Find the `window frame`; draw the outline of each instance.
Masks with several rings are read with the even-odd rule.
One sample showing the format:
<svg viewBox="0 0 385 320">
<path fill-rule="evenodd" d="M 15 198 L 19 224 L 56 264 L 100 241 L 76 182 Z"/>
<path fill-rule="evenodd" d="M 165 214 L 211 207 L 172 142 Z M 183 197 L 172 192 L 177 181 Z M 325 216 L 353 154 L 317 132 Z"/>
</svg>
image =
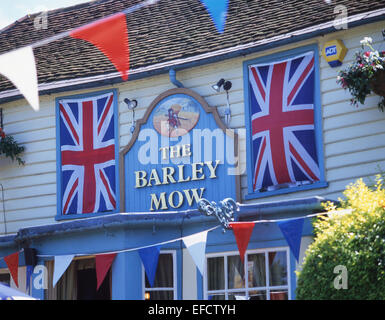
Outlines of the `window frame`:
<svg viewBox="0 0 385 320">
<path fill-rule="evenodd" d="M 49 298 L 52 297 L 56 298 L 54 300 L 58 301 L 59 299 L 56 297 L 58 296 L 59 284 L 63 278 L 68 276 L 67 272 L 71 265 L 74 264 L 76 265 L 75 271 L 90 269 L 95 269 L 96 271 L 96 266 L 95 255 L 86 255 L 84 256 L 75 256 L 71 262 L 68 266 L 66 270 L 62 275 L 56 285 L 53 288 L 54 265 L 54 259 L 48 259 L 44 261 L 44 266 L 49 273 L 51 273 L 47 275 L 47 288 L 44 289 L 44 300 L 53 300 Z M 110 291 L 110 300 L 105 300 L 108 301 L 112 300 L 112 294 L 113 290 L 112 285 L 112 268 L 110 268 L 106 274 L 104 282 L 108 276 Z M 84 261 L 89 264 L 95 265 L 95 268 L 81 268 L 78 263 L 81 261 Z M 76 289 L 77 283 L 78 278 L 76 276 L 70 279 L 73 281 L 73 285 Z M 78 292 L 76 292 L 76 299 L 72 300 L 67 301 L 78 301 Z M 51 264 L 51 267 L 49 268 L 48 264 Z"/>
<path fill-rule="evenodd" d="M 106 215 L 120 212 L 120 178 L 119 169 L 120 165 L 119 156 L 119 121 L 118 98 L 118 89 L 108 89 L 107 90 L 103 90 L 73 95 L 56 97 L 55 102 L 56 140 L 56 172 L 57 180 L 56 184 L 57 196 L 57 212 L 55 217 L 55 221 L 79 219 Z M 92 213 L 73 214 L 63 215 L 62 210 L 63 205 L 61 196 L 62 188 L 61 154 L 60 131 L 60 116 L 59 101 L 65 99 L 83 99 L 99 95 L 107 94 L 108 93 L 113 93 L 113 101 L 112 105 L 114 112 L 114 118 L 115 150 L 115 179 L 116 201 L 116 209 L 111 211 Z"/>
<path fill-rule="evenodd" d="M 166 254 L 170 254 L 172 255 L 173 267 L 173 287 L 160 287 L 148 288 L 146 287 L 145 278 L 145 269 L 143 263 L 141 263 L 142 273 L 141 271 L 142 277 L 142 299 L 145 300 L 145 295 L 146 291 L 173 291 L 173 300 L 177 300 L 178 298 L 177 293 L 178 289 L 177 282 L 177 262 L 176 251 L 174 250 L 161 250 L 159 255 Z"/>
<path fill-rule="evenodd" d="M 204 279 L 204 300 L 208 300 L 209 294 L 221 294 L 225 295 L 225 299 L 228 300 L 228 295 L 232 293 L 244 292 L 247 298 L 250 291 L 266 291 L 266 300 L 270 300 L 270 291 L 275 290 L 287 290 L 288 296 L 288 300 L 292 300 L 292 296 L 291 289 L 292 291 L 291 276 L 290 251 L 289 247 L 273 247 L 269 248 L 246 250 L 244 259 L 245 263 L 243 264 L 245 277 L 245 288 L 240 288 L 228 289 L 228 256 L 239 256 L 239 251 L 231 251 L 216 253 L 210 253 L 206 254 L 206 263 Z M 275 286 L 270 286 L 270 280 L 268 254 L 271 252 L 286 252 L 287 276 L 287 285 Z M 248 265 L 247 260 L 249 254 L 264 253 L 265 255 L 266 286 L 262 287 L 249 287 L 248 278 Z M 225 288 L 221 290 L 208 290 L 208 266 L 207 259 L 216 257 L 224 257 L 224 276 Z"/>
<path fill-rule="evenodd" d="M 245 115 L 246 137 L 246 156 L 247 180 L 248 192 L 245 196 L 245 200 L 261 198 L 277 195 L 327 187 L 328 183 L 325 179 L 324 150 L 323 141 L 322 112 L 321 98 L 320 75 L 319 49 L 317 43 L 297 48 L 264 56 L 249 60 L 243 62 L 243 75 L 244 95 Z M 262 63 L 274 62 L 294 57 L 309 51 L 314 52 L 314 103 L 314 125 L 316 149 L 320 173 L 320 180 L 314 183 L 262 192 L 257 192 L 252 189 L 253 172 L 254 172 L 252 164 L 253 160 L 252 152 L 253 152 L 251 133 L 251 117 L 250 94 L 248 78 L 249 78 L 249 66 Z"/>
<path fill-rule="evenodd" d="M 13 283 L 14 283 L 11 275 L 8 268 L 0 268 L 0 275 L 7 275 L 9 279 L 9 286 L 11 287 Z"/>
</svg>

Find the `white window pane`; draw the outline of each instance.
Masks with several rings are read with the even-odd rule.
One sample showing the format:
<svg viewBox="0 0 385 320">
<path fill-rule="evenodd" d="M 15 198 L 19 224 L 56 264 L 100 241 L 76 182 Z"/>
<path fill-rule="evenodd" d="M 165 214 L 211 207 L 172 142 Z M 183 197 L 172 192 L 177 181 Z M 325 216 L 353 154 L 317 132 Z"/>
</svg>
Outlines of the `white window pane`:
<svg viewBox="0 0 385 320">
<path fill-rule="evenodd" d="M 287 258 L 286 251 L 279 251 L 277 252 L 269 252 L 268 257 L 269 255 L 269 272 L 270 286 L 288 285 L 287 278 Z"/>
<path fill-rule="evenodd" d="M 227 261 L 228 265 L 228 287 L 229 289 L 240 288 L 244 288 L 245 286 L 244 271 L 244 267 L 239 256 L 239 255 L 235 256 L 229 256 Z"/>
<path fill-rule="evenodd" d="M 222 290 L 225 288 L 224 261 L 224 257 L 215 257 L 213 258 L 208 258 L 207 260 L 208 278 L 208 290 Z"/>
<path fill-rule="evenodd" d="M 266 270 L 265 257 L 265 253 L 260 253 L 256 254 L 249 254 L 248 257 L 248 262 L 247 266 L 248 270 L 248 284 L 249 288 L 254 287 L 262 287 L 266 286 Z"/>
<path fill-rule="evenodd" d="M 288 270 L 287 251 L 283 248 L 275 251 L 267 250 L 251 250 L 246 252 L 245 264 L 242 264 L 239 254 L 224 254 L 223 256 L 207 257 L 207 265 L 206 292 L 208 300 L 221 300 L 225 299 L 232 300 L 240 300 L 244 299 L 257 300 L 288 300 L 290 287 L 288 281 Z"/>
</svg>

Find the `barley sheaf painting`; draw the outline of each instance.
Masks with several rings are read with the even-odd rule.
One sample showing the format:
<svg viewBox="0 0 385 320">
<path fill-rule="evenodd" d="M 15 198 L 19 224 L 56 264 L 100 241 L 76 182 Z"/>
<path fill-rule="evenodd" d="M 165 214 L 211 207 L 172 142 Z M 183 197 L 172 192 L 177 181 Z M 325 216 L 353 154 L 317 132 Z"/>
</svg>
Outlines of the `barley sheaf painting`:
<svg viewBox="0 0 385 320">
<path fill-rule="evenodd" d="M 199 119 L 199 106 L 197 102 L 189 96 L 183 95 L 174 95 L 162 100 L 155 109 L 153 119 L 153 124 L 156 131 L 163 136 L 170 137 L 178 137 L 186 134 L 195 127 Z"/>
</svg>

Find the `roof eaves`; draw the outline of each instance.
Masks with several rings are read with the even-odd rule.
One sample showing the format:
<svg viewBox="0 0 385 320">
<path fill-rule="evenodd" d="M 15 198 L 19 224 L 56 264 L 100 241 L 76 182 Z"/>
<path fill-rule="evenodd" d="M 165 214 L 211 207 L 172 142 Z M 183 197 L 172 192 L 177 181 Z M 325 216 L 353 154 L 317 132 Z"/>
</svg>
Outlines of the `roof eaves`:
<svg viewBox="0 0 385 320">
<path fill-rule="evenodd" d="M 214 216 L 206 216 L 200 213 L 197 209 L 183 211 L 175 211 L 164 213 L 118 213 L 102 216 L 82 219 L 32 227 L 23 228 L 19 230 L 16 236 L 9 237 L 9 236 L 4 237 L 4 242 L 13 241 L 17 243 L 22 243 L 33 239 L 61 234 L 72 233 L 96 230 L 103 228 L 113 228 L 117 227 L 132 228 L 143 228 L 154 225 L 180 227 L 187 224 L 218 223 Z M 275 217 L 283 214 L 300 215 L 308 214 L 316 212 L 324 212 L 320 203 L 329 200 L 321 197 L 310 197 L 290 200 L 248 204 L 239 204 L 239 212 L 235 212 L 236 221 L 255 220 L 256 217 Z M 1 246 L 1 237 L 0 238 L 0 248 Z"/>
<path fill-rule="evenodd" d="M 28 14 L 18 19 L 12 23 L 6 26 L 1 29 L 0 30 L 0 34 L 5 33 L 5 32 L 10 30 L 13 27 L 19 23 L 20 23 L 27 19 L 28 18 L 32 17 L 30 16 L 32 15 Z"/>
</svg>

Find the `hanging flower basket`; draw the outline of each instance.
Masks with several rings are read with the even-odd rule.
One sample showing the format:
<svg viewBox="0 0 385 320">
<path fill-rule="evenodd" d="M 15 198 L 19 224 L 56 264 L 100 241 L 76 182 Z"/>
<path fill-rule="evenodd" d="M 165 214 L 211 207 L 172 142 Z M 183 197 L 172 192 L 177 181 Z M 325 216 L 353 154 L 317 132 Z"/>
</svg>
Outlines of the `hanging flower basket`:
<svg viewBox="0 0 385 320">
<path fill-rule="evenodd" d="M 354 62 L 348 66 L 348 68 L 340 71 L 336 82 L 341 85 L 345 90 L 349 90 L 350 94 L 352 95 L 351 104 L 358 107 L 359 103 L 364 104 L 366 97 L 373 92 L 382 97 L 381 101 L 379 102 L 378 107 L 381 111 L 385 111 L 385 51 L 380 52 L 375 50 L 371 45 L 373 39 L 366 37 L 360 42 L 363 48 L 367 45 L 371 50 L 369 51 L 361 52 L 356 52 Z"/>
<path fill-rule="evenodd" d="M 374 93 L 380 96 L 385 97 L 385 71 L 383 70 L 378 70 L 374 76 L 372 81 L 371 82 L 371 86 Z"/>
<path fill-rule="evenodd" d="M 2 156 L 8 157 L 12 159 L 12 161 L 17 161 L 19 165 L 24 165 L 25 162 L 23 160 L 20 156 L 24 151 L 24 147 L 19 145 L 12 136 L 8 135 L 7 136 L 1 127 L 0 128 L 0 156 L 4 155 Z"/>
</svg>

